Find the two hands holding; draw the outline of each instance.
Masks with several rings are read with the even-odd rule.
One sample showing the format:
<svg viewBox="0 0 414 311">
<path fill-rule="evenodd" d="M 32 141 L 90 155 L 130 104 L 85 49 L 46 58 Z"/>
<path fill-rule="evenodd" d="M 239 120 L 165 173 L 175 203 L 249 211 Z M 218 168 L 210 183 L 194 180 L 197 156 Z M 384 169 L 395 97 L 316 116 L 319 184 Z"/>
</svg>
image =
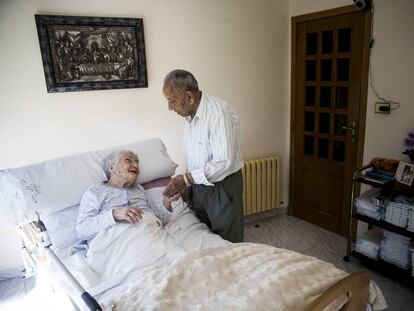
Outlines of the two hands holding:
<svg viewBox="0 0 414 311">
<path fill-rule="evenodd" d="M 193 180 L 191 174 L 187 173 L 186 174 L 175 176 L 169 183 L 164 191 L 163 205 L 167 210 L 172 211 L 171 204 L 172 202 L 177 200 L 194 181 Z M 117 221 L 126 221 L 132 224 L 138 223 L 142 218 L 143 210 L 134 205 L 135 204 L 130 204 L 123 207 L 112 209 L 113 218 Z"/>
<path fill-rule="evenodd" d="M 125 206 L 113 209 L 112 212 L 113 217 L 117 222 L 120 221 L 125 221 L 134 224 L 138 223 L 142 218 L 143 213 L 144 213 L 142 209 L 138 207 L 134 204 L 129 204 Z M 174 201 L 178 200 L 180 196 L 179 192 L 176 194 L 168 197 L 164 195 L 163 204 L 164 206 L 167 210 L 172 211 L 171 204 Z"/>
</svg>

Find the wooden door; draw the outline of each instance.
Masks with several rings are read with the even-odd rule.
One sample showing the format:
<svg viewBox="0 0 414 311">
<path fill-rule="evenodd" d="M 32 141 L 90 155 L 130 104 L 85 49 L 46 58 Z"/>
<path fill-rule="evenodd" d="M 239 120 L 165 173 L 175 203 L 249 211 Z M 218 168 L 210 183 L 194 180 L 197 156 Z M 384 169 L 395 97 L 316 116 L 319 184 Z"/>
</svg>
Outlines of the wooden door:
<svg viewBox="0 0 414 311">
<path fill-rule="evenodd" d="M 341 9 L 339 15 L 326 14 L 326 12 L 334 13 L 334 10 L 322 12 L 322 18 L 317 13 L 294 19 L 295 46 L 291 50 L 296 54 L 291 57 L 295 63 L 292 67 L 292 99 L 291 180 L 290 199 L 293 215 L 337 233 L 347 235 L 348 227 L 351 182 L 353 169 L 361 163 L 364 133 L 368 66 L 369 14 L 347 7 L 345 15 Z"/>
</svg>

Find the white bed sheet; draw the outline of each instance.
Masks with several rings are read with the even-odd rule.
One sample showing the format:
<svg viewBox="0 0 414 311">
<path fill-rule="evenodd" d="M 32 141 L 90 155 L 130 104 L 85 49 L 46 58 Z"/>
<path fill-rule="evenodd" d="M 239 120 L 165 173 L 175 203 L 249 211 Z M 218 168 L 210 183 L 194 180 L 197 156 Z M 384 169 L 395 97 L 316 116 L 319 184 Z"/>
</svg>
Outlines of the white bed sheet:
<svg viewBox="0 0 414 311">
<path fill-rule="evenodd" d="M 215 296 L 218 288 L 227 302 L 226 308 L 230 310 L 250 310 L 251 302 L 256 301 L 254 305 L 266 311 L 270 305 L 272 310 L 285 310 L 277 301 L 282 301 L 291 307 L 295 305 L 295 301 L 308 304 L 331 285 L 346 276 L 346 273 L 325 262 L 287 250 L 279 249 L 269 246 L 249 243 L 233 244 L 212 233 L 181 200 L 174 205 L 174 212 L 169 222 L 164 228 L 170 239 L 184 250 L 184 254 L 170 253 L 155 259 L 150 265 L 144 263 L 140 268 L 127 273 L 117 272 L 117 276 L 106 280 L 98 286 L 86 288 L 98 301 L 106 303 L 106 307 L 112 302 L 120 303 L 119 297 L 127 301 L 126 305 L 136 305 L 140 309 L 148 304 L 139 304 L 143 299 L 153 306 L 162 305 L 162 309 L 143 308 L 150 310 L 167 310 L 165 306 L 171 302 L 185 308 L 191 303 L 196 310 L 216 310 L 222 306 Z M 164 284 L 181 284 L 186 288 L 193 288 L 188 294 L 186 290 L 177 293 L 190 296 L 174 298 L 177 292 L 163 289 L 158 286 L 160 282 Z M 372 282 L 370 294 L 370 302 L 375 302 L 377 307 L 386 305 L 380 290 Z M 60 279 L 59 286 L 65 290 L 82 310 L 87 310 L 80 298 Z M 82 270 L 83 265 L 81 257 L 72 257 L 76 259 L 72 264 L 71 271 L 78 275 L 74 269 L 77 261 Z M 257 299 L 260 290 L 269 291 L 267 301 Z M 346 300 L 342 300 L 327 310 L 338 310 Z M 235 306 L 231 302 L 232 297 L 244 296 Z M 106 272 L 105 260 L 100 265 Z M 258 285 L 246 290 L 253 283 Z M 115 264 L 108 261 L 109 268 Z M 79 281 L 86 283 L 80 276 Z M 142 288 L 143 283 L 147 284 L 146 288 Z M 205 290 L 197 289 L 201 285 Z M 284 293 L 280 293 L 284 289 L 289 289 Z M 206 279 L 201 275 L 209 275 Z M 250 294 L 249 299 L 244 293 Z M 149 229 L 142 226 L 143 230 Z M 173 306 L 169 310 L 175 310 Z M 249 257 L 254 261 L 249 261 Z"/>
<path fill-rule="evenodd" d="M 211 247 L 230 245 L 231 243 L 212 233 L 205 224 L 201 223 L 191 210 L 189 209 L 187 204 L 180 200 L 173 204 L 174 211 L 169 221 L 164 227 L 170 238 L 185 251 L 190 251 L 203 249 Z M 105 299 L 116 296 L 121 294 L 123 289 L 121 285 L 129 282 L 135 278 L 139 274 L 139 270 L 134 270 L 128 273 L 122 273 L 115 277 L 103 279 L 94 279 L 96 276 L 96 271 L 91 271 L 85 258 L 78 254 L 64 258 L 64 262 L 82 285 L 93 295 L 100 299 Z M 53 275 L 56 283 L 62 290 L 67 291 L 76 304 L 81 307 L 81 310 L 87 310 L 86 308 L 82 309 L 83 303 L 80 299 L 55 270 L 52 265 L 48 268 Z M 145 265 L 146 268 L 151 267 L 155 268 L 170 263 L 174 258 L 174 254 L 169 253 L 169 255 L 156 260 L 150 265 Z M 98 286 L 95 285 L 100 281 L 104 281 Z"/>
</svg>

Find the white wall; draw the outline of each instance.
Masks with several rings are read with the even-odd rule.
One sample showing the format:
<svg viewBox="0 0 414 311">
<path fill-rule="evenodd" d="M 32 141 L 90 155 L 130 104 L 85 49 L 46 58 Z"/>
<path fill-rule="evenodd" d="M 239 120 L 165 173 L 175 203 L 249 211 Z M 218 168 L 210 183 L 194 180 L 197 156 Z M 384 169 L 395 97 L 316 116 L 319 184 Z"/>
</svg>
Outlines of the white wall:
<svg viewBox="0 0 414 311">
<path fill-rule="evenodd" d="M 306 0 L 289 0 L 289 9 L 290 17 L 311 13 L 330 9 L 337 8 L 343 6 L 352 5 L 352 0 L 314 0 L 310 1 Z"/>
<path fill-rule="evenodd" d="M 375 88 L 381 97 L 390 100 L 400 102 L 400 108 L 392 111 L 390 115 L 374 114 L 374 103 L 378 101 L 371 88 L 368 94 L 368 106 L 364 157 L 366 163 L 374 156 L 381 156 L 393 158 L 409 162 L 408 157 L 400 153 L 404 150 L 403 140 L 409 129 L 414 129 L 414 105 L 413 100 L 414 80 L 414 63 L 413 59 L 414 51 L 414 37 L 412 33 L 414 26 L 414 0 L 377 0 L 375 3 L 374 24 L 373 36 L 375 40 L 371 55 L 372 75 Z"/>
<path fill-rule="evenodd" d="M 414 88 L 414 62 L 412 58 L 414 54 L 414 37 L 412 33 L 414 22 L 412 15 L 414 11 L 414 0 L 374 0 L 374 22 L 373 33 L 374 43 L 371 53 L 371 63 L 373 83 L 380 97 L 390 100 L 400 102 L 400 108 L 393 111 L 388 115 L 374 113 L 374 103 L 378 101 L 371 87 L 368 92 L 364 152 L 364 163 L 368 163 L 371 158 L 378 156 L 392 158 L 409 162 L 408 157 L 402 154 L 403 149 L 403 140 L 409 129 L 414 129 L 414 108 L 412 92 Z M 352 4 L 352 1 L 338 0 L 319 0 L 315 1 L 299 0 L 290 0 L 290 17 Z M 360 222 L 358 228 L 359 233 L 367 227 Z"/>
<path fill-rule="evenodd" d="M 127 0 L 111 1 L 107 0 L 71 1 L 37 0 L 30 1 L 14 0 L 0 0 L 0 146 L 0 168 L 14 167 L 45 160 L 51 158 L 157 136 L 164 140 L 171 156 L 184 169 L 181 149 L 183 120 L 167 109 L 167 105 L 162 95 L 162 81 L 166 73 L 175 68 L 183 68 L 192 71 L 198 79 L 202 90 L 226 100 L 240 113 L 242 145 L 245 159 L 276 154 L 282 156 L 282 200 L 287 204 L 288 190 L 288 118 L 289 102 L 288 73 L 289 9 L 287 1 L 267 0 L 256 1 L 246 0 L 155 0 Z M 115 90 L 47 94 L 40 51 L 34 18 L 34 14 L 49 14 L 122 17 L 143 17 L 144 24 L 149 87 L 140 89 Z M 21 265 L 18 249 L 18 239 L 2 216 L 0 222 L 0 270 Z"/>
</svg>

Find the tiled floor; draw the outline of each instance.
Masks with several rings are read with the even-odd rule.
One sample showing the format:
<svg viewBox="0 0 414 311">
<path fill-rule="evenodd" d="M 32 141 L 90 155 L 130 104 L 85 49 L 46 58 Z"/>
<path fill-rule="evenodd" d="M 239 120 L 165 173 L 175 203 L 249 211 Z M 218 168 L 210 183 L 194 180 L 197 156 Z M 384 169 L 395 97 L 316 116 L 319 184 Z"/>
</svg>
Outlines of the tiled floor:
<svg viewBox="0 0 414 311">
<path fill-rule="evenodd" d="M 245 226 L 245 241 L 250 242 L 266 243 L 278 247 L 290 249 L 305 254 L 310 255 L 331 263 L 344 270 L 351 272 L 368 269 L 354 260 L 348 263 L 342 260 L 346 247 L 346 242 L 345 238 L 293 217 L 285 215 L 274 216 L 274 212 L 266 214 L 266 218 L 254 216 L 248 217 Z M 372 272 L 373 278 L 382 290 L 389 306 L 387 310 L 392 311 L 405 311 L 414 310 L 414 290 L 405 287 L 377 273 Z M 21 280 L 19 278 L 0 282 L 0 310 L 22 310 L 21 306 L 28 292 L 34 287 L 35 283 L 33 279 Z"/>
</svg>

